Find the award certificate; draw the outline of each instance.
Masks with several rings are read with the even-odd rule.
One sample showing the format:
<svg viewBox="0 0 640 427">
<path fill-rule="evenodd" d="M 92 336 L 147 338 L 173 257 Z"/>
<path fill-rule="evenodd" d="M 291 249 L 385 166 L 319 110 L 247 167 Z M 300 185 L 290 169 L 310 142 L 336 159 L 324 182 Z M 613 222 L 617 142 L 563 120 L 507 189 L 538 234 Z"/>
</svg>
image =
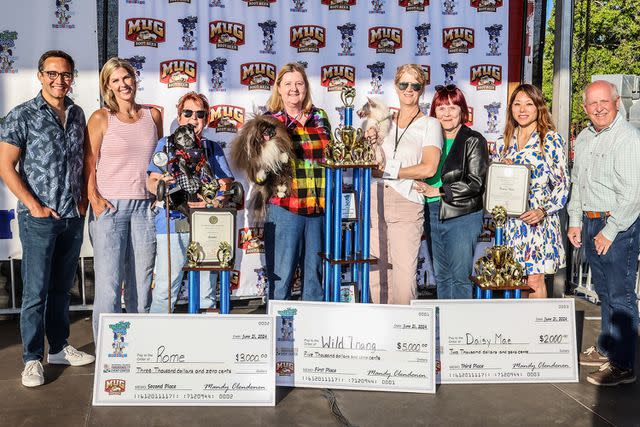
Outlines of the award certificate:
<svg viewBox="0 0 640 427">
<path fill-rule="evenodd" d="M 269 313 L 276 316 L 276 385 L 285 386 L 426 393 L 435 393 L 434 338 L 434 309 L 430 308 L 390 305 L 358 304 L 272 300 L 269 304 Z"/>
<path fill-rule="evenodd" d="M 485 210 L 490 213 L 495 206 L 502 206 L 507 210 L 507 215 L 514 216 L 518 216 L 527 211 L 529 191 L 530 171 L 528 166 L 524 165 L 493 163 L 488 167 L 486 186 Z"/>
<path fill-rule="evenodd" d="M 135 314 L 101 314 L 99 327 L 94 380 L 93 405 L 112 406 L 275 406 L 275 359 L 274 318 L 266 315 L 234 315 L 214 316 Z"/>
<path fill-rule="evenodd" d="M 447 301 L 425 300 L 415 300 L 411 302 L 412 306 L 437 308 L 436 366 L 440 366 L 436 380 L 440 383 L 545 383 L 578 382 L 577 353 L 574 300 L 569 299 L 517 300 L 453 300 Z"/>
<path fill-rule="evenodd" d="M 220 262 L 217 257 L 218 250 L 221 242 L 225 242 L 229 243 L 232 249 L 232 259 L 234 258 L 233 253 L 233 248 L 235 248 L 235 215 L 236 211 L 232 209 L 205 209 L 192 209 L 190 214 L 191 218 L 191 241 L 199 243 L 203 251 L 204 255 L 201 263 L 213 263 L 217 264 Z"/>
</svg>

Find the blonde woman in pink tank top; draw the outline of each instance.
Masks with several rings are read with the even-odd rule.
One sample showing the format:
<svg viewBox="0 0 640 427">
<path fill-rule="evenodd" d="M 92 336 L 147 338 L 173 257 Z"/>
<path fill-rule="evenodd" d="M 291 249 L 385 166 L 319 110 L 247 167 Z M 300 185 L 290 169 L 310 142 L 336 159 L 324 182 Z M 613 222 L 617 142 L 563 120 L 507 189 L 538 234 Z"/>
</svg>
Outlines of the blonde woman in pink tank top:
<svg viewBox="0 0 640 427">
<path fill-rule="evenodd" d="M 125 282 L 125 305 L 128 313 L 149 312 L 151 287 L 156 245 L 152 196 L 146 189 L 146 171 L 158 140 L 162 135 L 162 119 L 159 111 L 139 105 L 135 100 L 136 90 L 135 69 L 127 62 L 118 58 L 112 58 L 104 64 L 100 74 L 100 87 L 105 106 L 92 114 L 87 125 L 87 140 L 85 152 L 85 170 L 86 190 L 91 206 L 89 229 L 94 251 L 95 295 L 93 306 L 94 341 L 98 342 L 97 329 L 100 313 L 121 312 L 121 285 Z"/>
</svg>

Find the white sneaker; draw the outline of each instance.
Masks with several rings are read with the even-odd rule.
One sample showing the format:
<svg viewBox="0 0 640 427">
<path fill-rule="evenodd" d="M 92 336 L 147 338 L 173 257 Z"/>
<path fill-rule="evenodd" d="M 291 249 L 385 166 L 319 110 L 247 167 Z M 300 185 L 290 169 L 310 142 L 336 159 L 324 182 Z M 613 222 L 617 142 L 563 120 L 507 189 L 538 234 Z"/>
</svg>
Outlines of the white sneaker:
<svg viewBox="0 0 640 427">
<path fill-rule="evenodd" d="M 27 362 L 23 371 L 22 372 L 22 385 L 28 387 L 35 387 L 44 384 L 43 366 L 39 360 L 32 360 Z"/>
<path fill-rule="evenodd" d="M 48 354 L 47 360 L 49 364 L 59 364 L 75 366 L 80 366 L 89 364 L 95 361 L 95 357 L 94 356 L 78 350 L 71 346 L 72 345 L 67 345 L 64 349 L 59 352 L 55 354 Z"/>
</svg>

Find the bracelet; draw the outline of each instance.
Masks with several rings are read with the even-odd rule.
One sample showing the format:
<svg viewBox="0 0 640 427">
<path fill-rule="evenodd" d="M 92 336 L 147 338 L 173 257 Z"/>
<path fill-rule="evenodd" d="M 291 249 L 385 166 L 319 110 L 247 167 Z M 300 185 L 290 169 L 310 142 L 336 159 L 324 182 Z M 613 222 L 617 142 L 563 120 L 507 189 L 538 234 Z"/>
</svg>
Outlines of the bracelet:
<svg viewBox="0 0 640 427">
<path fill-rule="evenodd" d="M 547 211 L 542 207 L 537 208 L 541 211 L 542 211 L 543 217 L 547 217 L 548 215 Z"/>
</svg>

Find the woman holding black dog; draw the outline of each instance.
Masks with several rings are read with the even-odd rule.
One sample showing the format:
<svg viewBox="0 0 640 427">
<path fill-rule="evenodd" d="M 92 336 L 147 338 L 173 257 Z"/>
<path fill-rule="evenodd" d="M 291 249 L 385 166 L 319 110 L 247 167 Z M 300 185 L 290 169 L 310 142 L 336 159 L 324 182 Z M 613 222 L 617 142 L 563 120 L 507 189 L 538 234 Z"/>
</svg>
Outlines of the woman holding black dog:
<svg viewBox="0 0 640 427">
<path fill-rule="evenodd" d="M 204 95 L 194 92 L 188 92 L 179 99 L 177 106 L 177 122 L 179 126 L 191 125 L 195 136 L 203 150 L 210 169 L 222 190 L 226 190 L 226 185 L 233 181 L 233 177 L 220 145 L 203 137 L 202 132 L 208 122 L 209 103 Z M 169 260 L 167 256 L 167 236 L 166 213 L 164 207 L 155 207 L 155 221 L 157 244 L 157 251 L 155 265 L 155 282 L 150 310 L 151 313 L 166 313 L 168 309 L 168 272 Z M 169 233 L 171 256 L 171 311 L 174 308 L 182 281 L 183 274 L 182 269 L 187 259 L 186 254 L 190 239 L 188 222 L 186 216 L 178 210 L 170 209 Z M 147 187 L 153 194 L 157 194 L 158 183 L 162 180 L 166 182 L 168 188 L 176 183 L 172 175 L 163 175 L 161 169 L 151 162 L 148 167 Z M 208 273 L 203 273 L 209 275 L 208 286 L 200 286 L 200 308 L 204 310 L 213 308 L 215 304 L 214 285 L 213 280 L 215 276 Z M 157 144 L 155 152 L 164 151 L 167 143 L 167 138 L 162 138 Z M 190 208 L 206 207 L 204 201 L 187 203 Z M 169 163 L 175 158 L 171 150 L 167 150 L 169 155 Z M 213 202 L 217 204 L 221 199 Z"/>
<path fill-rule="evenodd" d="M 121 312 L 121 285 L 125 283 L 125 299 L 126 309 L 128 313 L 147 312 L 150 304 L 150 292 L 156 245 L 151 195 L 146 188 L 146 170 L 158 138 L 162 136 L 162 119 L 159 111 L 139 104 L 135 101 L 136 89 L 135 69 L 127 62 L 118 58 L 111 58 L 104 64 L 99 77 L 101 94 L 106 106 L 94 112 L 88 121 L 85 148 L 85 176 L 87 193 L 91 206 L 89 229 L 94 251 L 95 295 L 93 306 L 93 326 L 95 339 L 100 313 Z"/>
<path fill-rule="evenodd" d="M 280 69 L 267 106 L 268 111 L 285 125 L 293 142 L 296 158 L 292 160 L 293 172 L 290 195 L 282 198 L 275 196 L 270 199 L 267 211 L 265 226 L 265 250 L 270 299 L 290 299 L 295 270 L 300 265 L 302 276 L 302 300 L 321 301 L 324 295 L 322 287 L 322 264 L 318 253 L 322 252 L 325 197 L 324 171 L 318 163 L 324 160 L 324 150 L 331 140 L 331 129 L 326 112 L 312 105 L 309 83 L 304 68 L 299 63 L 288 63 Z"/>
</svg>

